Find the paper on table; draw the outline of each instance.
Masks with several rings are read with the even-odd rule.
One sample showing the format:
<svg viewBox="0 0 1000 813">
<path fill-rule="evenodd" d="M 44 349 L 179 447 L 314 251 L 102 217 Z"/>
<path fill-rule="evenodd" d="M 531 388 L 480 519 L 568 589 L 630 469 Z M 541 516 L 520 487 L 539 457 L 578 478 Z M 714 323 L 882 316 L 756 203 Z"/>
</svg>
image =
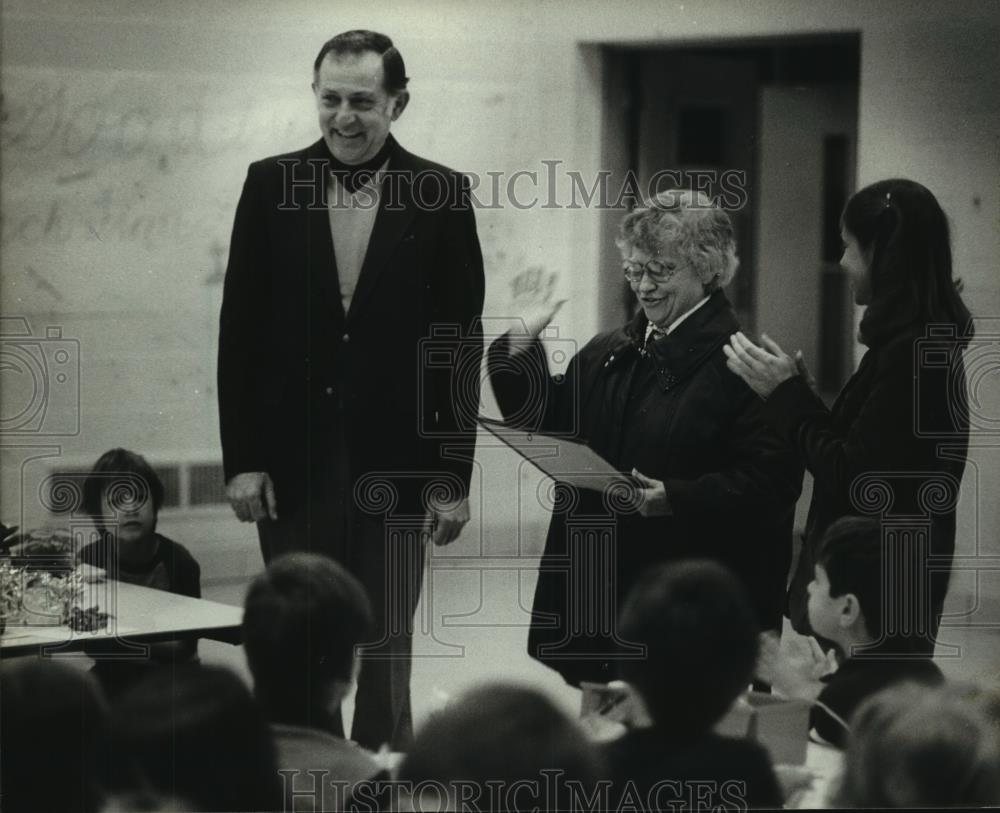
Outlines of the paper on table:
<svg viewBox="0 0 1000 813">
<path fill-rule="evenodd" d="M 618 471 L 607 461 L 583 443 L 541 433 L 527 432 L 487 417 L 478 416 L 478 423 L 546 474 L 556 480 L 580 488 L 603 491 L 611 487 L 638 487 L 638 483 L 628 474 Z"/>
</svg>

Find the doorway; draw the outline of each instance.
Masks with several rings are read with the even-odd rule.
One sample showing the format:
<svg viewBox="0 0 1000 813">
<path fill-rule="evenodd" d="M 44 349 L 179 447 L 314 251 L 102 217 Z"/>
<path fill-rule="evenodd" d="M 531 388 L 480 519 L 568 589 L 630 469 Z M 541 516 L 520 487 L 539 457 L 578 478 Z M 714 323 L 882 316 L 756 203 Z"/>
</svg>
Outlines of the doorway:
<svg viewBox="0 0 1000 813">
<path fill-rule="evenodd" d="M 855 184 L 860 43 L 858 33 L 694 45 L 605 46 L 602 50 L 603 108 L 619 118 L 602 126 L 601 165 L 618 173 L 632 173 L 645 193 L 677 187 L 704 190 L 729 212 L 736 234 L 741 268 L 726 291 L 745 330 L 753 334 L 763 329 L 789 351 L 801 348 L 824 393 L 836 393 L 853 370 L 853 309 L 846 280 L 840 269 L 839 215 Z M 635 299 L 625 284 L 604 287 L 599 310 L 603 330 L 620 324 L 631 315 Z M 602 264 L 620 263 L 614 241 L 621 210 L 602 214 L 600 255 Z"/>
</svg>

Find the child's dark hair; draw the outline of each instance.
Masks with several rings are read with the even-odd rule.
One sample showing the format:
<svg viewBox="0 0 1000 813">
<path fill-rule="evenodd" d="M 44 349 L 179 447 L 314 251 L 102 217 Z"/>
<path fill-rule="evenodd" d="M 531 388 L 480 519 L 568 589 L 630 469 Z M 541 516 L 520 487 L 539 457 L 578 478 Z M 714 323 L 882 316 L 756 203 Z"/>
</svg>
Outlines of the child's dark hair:
<svg viewBox="0 0 1000 813">
<path fill-rule="evenodd" d="M 107 710 L 96 684 L 90 676 L 59 660 L 32 658 L 4 661 L 0 670 L 0 739 L 4 750 L 0 763 L 0 788 L 4 810 L 45 813 L 56 810 L 77 813 L 95 813 L 101 809 L 106 782 L 108 725 Z"/>
<path fill-rule="evenodd" d="M 847 203 L 841 218 L 843 228 L 856 238 L 862 250 L 871 253 L 870 273 L 872 298 L 861 322 L 860 333 L 863 342 L 870 345 L 882 343 L 903 330 L 914 327 L 921 330 L 926 324 L 953 325 L 958 335 L 968 342 L 974 332 L 970 314 L 953 279 L 951 244 L 947 218 L 933 194 L 918 182 L 897 178 L 876 182 L 855 193 Z"/>
<path fill-rule="evenodd" d="M 631 590 L 623 608 L 619 627 L 622 640 L 646 646 L 646 657 L 621 660 L 620 674 L 640 692 L 656 724 L 679 736 L 697 736 L 710 729 L 751 681 L 758 654 L 758 626 L 755 611 L 740 580 L 723 566 L 711 561 L 693 560 L 659 565 L 647 572 Z"/>
<path fill-rule="evenodd" d="M 125 693 L 112 709 L 112 730 L 116 768 L 120 772 L 117 790 L 152 789 L 158 793 L 187 800 L 198 810 L 233 811 L 281 809 L 282 792 L 270 730 L 245 683 L 229 669 L 187 664 L 177 668 L 157 670 Z"/>
<path fill-rule="evenodd" d="M 84 482 L 83 489 L 83 508 L 91 517 L 98 518 L 103 515 L 102 496 L 109 491 L 111 502 L 141 500 L 144 496 L 152 500 L 154 511 L 158 513 L 164 501 L 164 487 L 162 481 L 144 457 L 134 452 L 121 448 L 115 448 L 106 452 L 97 460 Z"/>
<path fill-rule="evenodd" d="M 869 517 L 845 516 L 831 524 L 821 540 L 816 561 L 825 571 L 829 581 L 831 598 L 850 594 L 856 595 L 869 634 L 877 640 L 883 635 L 883 548 L 881 523 Z"/>
<path fill-rule="evenodd" d="M 576 724 L 544 695 L 532 688 L 494 683 L 474 688 L 441 711 L 431 716 L 420 730 L 399 770 L 399 780 L 418 786 L 432 786 L 461 795 L 456 789 L 459 782 L 484 794 L 485 798 L 478 801 L 477 808 L 499 811 L 511 809 L 576 809 L 569 796 L 571 784 L 577 784 L 589 797 L 594 782 L 601 778 L 604 770 L 597 751 Z M 547 784 L 543 771 L 558 772 L 555 797 L 537 795 Z M 498 798 L 489 797 L 491 782 Z M 436 804 L 434 809 L 450 809 Z"/>
<path fill-rule="evenodd" d="M 307 553 L 289 553 L 276 558 L 252 583 L 246 596 L 243 626 L 245 652 L 255 684 L 255 693 L 272 720 L 321 728 L 330 728 L 329 712 L 326 708 L 327 692 L 333 681 L 351 681 L 356 646 L 368 640 L 373 628 L 373 616 L 369 600 L 362 585 L 339 564 L 328 557 Z"/>
</svg>

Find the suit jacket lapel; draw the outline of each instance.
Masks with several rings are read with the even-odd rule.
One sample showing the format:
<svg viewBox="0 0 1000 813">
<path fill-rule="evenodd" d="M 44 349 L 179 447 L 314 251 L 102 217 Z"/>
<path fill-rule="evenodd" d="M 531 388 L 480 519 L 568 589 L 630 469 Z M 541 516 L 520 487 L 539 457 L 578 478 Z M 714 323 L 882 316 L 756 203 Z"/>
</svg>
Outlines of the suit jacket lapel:
<svg viewBox="0 0 1000 813">
<path fill-rule="evenodd" d="M 377 286 L 377 280 L 384 270 L 395 247 L 403 238 L 416 213 L 416 208 L 413 204 L 412 180 L 418 173 L 412 155 L 399 147 L 388 164 L 388 176 L 383 183 L 380 202 L 360 274 L 347 316 L 348 324 L 354 321 Z"/>
<path fill-rule="evenodd" d="M 317 178 L 315 188 L 305 184 L 295 187 L 295 204 L 305 211 L 304 223 L 306 231 L 305 239 L 308 272 L 313 290 L 320 294 L 341 324 L 345 318 L 327 208 L 327 154 L 325 145 L 320 139 L 305 151 L 305 161 L 313 163 L 297 169 L 296 176 L 308 178 L 315 172 L 321 172 L 321 177 Z"/>
</svg>

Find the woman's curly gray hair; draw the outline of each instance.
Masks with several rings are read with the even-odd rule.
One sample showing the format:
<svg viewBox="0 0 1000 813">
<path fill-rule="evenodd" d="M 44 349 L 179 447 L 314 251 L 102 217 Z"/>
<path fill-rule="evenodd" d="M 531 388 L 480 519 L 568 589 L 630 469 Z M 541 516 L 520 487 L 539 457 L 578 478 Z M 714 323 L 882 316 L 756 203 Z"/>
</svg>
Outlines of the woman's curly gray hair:
<svg viewBox="0 0 1000 813">
<path fill-rule="evenodd" d="M 654 258 L 669 250 L 682 260 L 688 262 L 708 294 L 730 283 L 738 266 L 733 226 L 726 212 L 714 204 L 705 193 L 676 189 L 662 191 L 625 217 L 622 221 L 616 243 L 619 249 L 626 253 L 634 246 Z"/>
</svg>

